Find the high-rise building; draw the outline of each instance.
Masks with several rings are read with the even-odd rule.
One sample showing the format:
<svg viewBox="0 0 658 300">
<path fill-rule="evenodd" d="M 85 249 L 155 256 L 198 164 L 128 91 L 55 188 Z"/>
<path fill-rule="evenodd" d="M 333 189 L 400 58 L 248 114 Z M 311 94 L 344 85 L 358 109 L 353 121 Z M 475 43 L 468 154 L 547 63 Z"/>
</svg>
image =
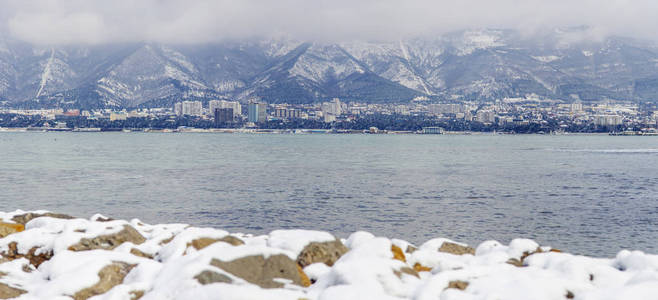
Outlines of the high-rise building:
<svg viewBox="0 0 658 300">
<path fill-rule="evenodd" d="M 250 102 L 248 106 L 248 120 L 249 122 L 258 123 L 263 123 L 267 121 L 267 103 L 259 102 Z"/>
<path fill-rule="evenodd" d="M 182 114 L 182 103 L 180 102 L 178 102 L 174 104 L 174 114 L 178 116 L 181 116 Z"/>
<path fill-rule="evenodd" d="M 232 122 L 234 121 L 233 117 L 234 117 L 233 109 L 231 108 L 215 108 L 214 111 L 214 121 L 216 125 L 218 125 Z"/>
<path fill-rule="evenodd" d="M 199 101 L 185 101 L 183 102 L 182 103 L 182 114 L 184 115 L 197 116 L 201 116 L 202 114 L 202 103 Z"/>
<path fill-rule="evenodd" d="M 322 103 L 321 108 L 322 111 L 324 115 L 329 114 L 336 116 L 340 116 L 342 113 L 342 105 L 339 99 L 338 98 L 334 98 L 331 102 L 326 102 Z"/>
<path fill-rule="evenodd" d="M 209 103 L 208 110 L 208 114 L 214 116 L 215 112 L 215 110 L 219 108 L 223 108 L 221 105 L 221 101 L 217 100 L 210 100 Z"/>
<path fill-rule="evenodd" d="M 209 108 L 208 112 L 210 115 L 214 115 L 215 109 L 220 108 L 224 109 L 225 108 L 231 108 L 233 112 L 233 116 L 240 115 L 241 115 L 241 105 L 240 103 L 236 101 L 216 100 L 212 100 L 210 101 L 209 102 Z"/>
</svg>

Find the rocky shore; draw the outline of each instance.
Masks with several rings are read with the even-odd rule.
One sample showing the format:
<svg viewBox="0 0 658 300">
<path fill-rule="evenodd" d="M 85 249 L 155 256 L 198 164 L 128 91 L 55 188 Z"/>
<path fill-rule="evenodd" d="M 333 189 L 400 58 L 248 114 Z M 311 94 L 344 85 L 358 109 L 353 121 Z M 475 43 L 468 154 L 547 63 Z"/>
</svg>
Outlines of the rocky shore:
<svg viewBox="0 0 658 300">
<path fill-rule="evenodd" d="M 234 299 L 328 299 L 384 300 L 389 299 L 520 299 L 658 299 L 658 256 L 627 250 L 620 251 L 615 258 L 606 259 L 572 255 L 526 239 L 515 239 L 507 245 L 494 241 L 485 241 L 475 248 L 443 238 L 432 239 L 420 245 L 413 245 L 403 240 L 378 237 L 366 232 L 355 232 L 346 239 L 339 239 L 326 232 L 302 230 L 276 230 L 261 236 L 228 232 L 218 229 L 193 227 L 185 224 L 167 224 L 149 225 L 136 220 L 114 220 L 97 214 L 87 219 L 43 211 L 19 211 L 0 213 L 0 299 Z"/>
</svg>

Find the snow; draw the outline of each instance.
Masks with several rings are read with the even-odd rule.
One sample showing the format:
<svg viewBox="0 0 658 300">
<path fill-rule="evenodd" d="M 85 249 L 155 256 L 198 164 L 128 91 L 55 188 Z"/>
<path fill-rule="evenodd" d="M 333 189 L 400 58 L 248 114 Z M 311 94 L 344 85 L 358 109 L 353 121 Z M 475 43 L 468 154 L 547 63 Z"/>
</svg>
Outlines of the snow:
<svg viewBox="0 0 658 300">
<path fill-rule="evenodd" d="M 550 55 L 546 56 L 532 56 L 532 58 L 541 62 L 548 63 L 561 59 L 561 57 L 553 55 Z"/>
<path fill-rule="evenodd" d="M 470 30 L 464 32 L 460 38 L 456 41 L 457 51 L 457 55 L 462 56 L 470 55 L 477 50 L 503 46 L 506 44 L 501 40 L 501 33 L 496 31 L 484 30 Z"/>
<path fill-rule="evenodd" d="M 589 57 L 593 56 L 595 54 L 592 51 L 584 50 L 583 49 L 582 53 L 584 56 Z"/>
<path fill-rule="evenodd" d="M 518 238 L 506 244 L 494 240 L 484 241 L 475 247 L 475 254 L 457 255 L 437 251 L 445 242 L 465 245 L 445 238 L 434 238 L 423 243 L 412 253 L 405 253 L 406 262 L 394 259 L 390 248 L 394 245 L 405 251 L 411 244 L 405 240 L 380 237 L 364 231 L 355 232 L 342 241 L 349 250 L 331 266 L 320 263 L 310 264 L 302 270 L 314 283 L 307 288 L 288 283 L 278 289 L 263 289 L 210 264 L 212 260 L 229 261 L 248 256 L 286 255 L 294 261 L 307 243 L 333 241 L 337 238 L 328 232 L 308 230 L 275 230 L 266 235 L 252 235 L 228 232 L 220 229 L 195 227 L 184 224 L 145 224 L 139 220 L 100 222 L 106 217 L 95 215 L 88 219 L 60 219 L 48 217 L 35 218 L 26 224 L 26 230 L 0 239 L 0 253 L 6 253 L 10 242 L 17 242 L 18 253 L 27 253 L 35 247 L 40 254 L 51 250 L 54 256 L 35 268 L 27 258 L 0 259 L 0 283 L 27 291 L 19 299 L 70 299 L 71 295 L 98 282 L 100 269 L 117 262 L 134 265 L 120 284 L 92 299 L 129 299 L 132 291 L 145 291 L 144 299 L 313 299 L 410 299 L 421 300 L 430 299 L 471 300 L 475 299 L 562 300 L 571 295 L 576 299 L 594 300 L 609 299 L 658 299 L 658 255 L 647 254 L 640 251 L 622 250 L 614 258 L 597 258 L 552 251 L 552 247 L 540 245 L 533 240 Z M 131 226 L 147 239 L 140 245 L 125 243 L 111 250 L 71 251 L 67 248 L 81 239 L 118 232 L 125 226 Z M 231 235 L 244 241 L 245 245 L 233 246 L 224 242 L 216 242 L 198 251 L 189 244 L 199 238 L 217 239 Z M 204 271 L 211 271 L 228 277 L 233 282 L 202 285 L 194 277 Z M 0 212 L 1 222 L 12 223 L 11 218 L 25 211 Z M 469 283 L 464 290 L 447 287 L 455 280 Z M 152 260 L 131 254 L 133 248 L 154 256 Z M 414 274 L 411 270 L 416 263 L 432 270 Z M 511 259 L 523 260 L 523 267 L 517 267 L 506 262 Z"/>
<path fill-rule="evenodd" d="M 39 98 L 42 92 L 48 81 L 51 77 L 51 67 L 53 63 L 54 59 L 55 52 L 54 47 L 52 50 L 51 48 L 51 53 L 42 73 L 38 91 L 35 97 L 35 98 Z"/>
</svg>

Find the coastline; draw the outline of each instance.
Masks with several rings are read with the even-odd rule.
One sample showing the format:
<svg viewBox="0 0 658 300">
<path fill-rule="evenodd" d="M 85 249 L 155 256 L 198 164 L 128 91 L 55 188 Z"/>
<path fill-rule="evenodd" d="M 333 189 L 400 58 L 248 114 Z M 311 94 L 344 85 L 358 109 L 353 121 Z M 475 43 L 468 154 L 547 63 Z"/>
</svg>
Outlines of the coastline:
<svg viewBox="0 0 658 300">
<path fill-rule="evenodd" d="M 98 214 L 87 219 L 43 211 L 17 211 L 0 214 L 0 298 L 47 299 L 197 299 L 491 299 L 656 299 L 658 294 L 658 256 L 636 251 L 621 250 L 614 258 L 597 258 L 568 254 L 527 239 L 514 239 L 507 245 L 492 240 L 471 246 L 443 238 L 435 238 L 418 245 L 394 238 L 378 237 L 363 231 L 353 233 L 347 239 L 338 239 L 328 232 L 303 230 L 274 230 L 265 235 L 232 233 L 219 229 L 194 227 L 184 224 L 146 224 L 138 220 L 115 220 Z"/>
<path fill-rule="evenodd" d="M 392 135 L 475 135 L 532 135 L 587 136 L 654 136 L 656 135 L 626 134 L 616 134 L 596 132 L 575 132 L 553 133 L 522 133 L 500 132 L 460 131 L 446 131 L 440 134 L 427 134 L 418 132 L 406 131 L 380 131 L 376 133 L 372 133 L 365 130 L 334 131 L 330 129 L 259 129 L 237 128 L 216 128 L 208 129 L 194 128 L 172 129 L 122 129 L 104 130 L 100 128 L 75 128 L 71 129 L 41 128 L 13 127 L 0 127 L 0 133 L 7 132 L 31 132 L 35 133 L 52 132 L 85 133 L 209 133 L 232 134 L 337 134 Z"/>
</svg>

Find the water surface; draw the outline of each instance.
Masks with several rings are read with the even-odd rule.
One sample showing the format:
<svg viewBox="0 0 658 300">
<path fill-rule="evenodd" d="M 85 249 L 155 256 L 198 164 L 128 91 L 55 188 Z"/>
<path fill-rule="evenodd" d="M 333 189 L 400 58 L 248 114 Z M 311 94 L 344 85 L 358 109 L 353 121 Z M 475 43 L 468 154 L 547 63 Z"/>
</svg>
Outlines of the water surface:
<svg viewBox="0 0 658 300">
<path fill-rule="evenodd" d="M 301 228 L 327 230 L 341 237 L 360 229 L 417 243 L 436 237 L 446 237 L 476 245 L 485 240 L 494 239 L 507 243 L 511 238 L 524 237 L 571 252 L 599 256 L 612 256 L 625 247 L 658 253 L 658 137 L 499 135 L 447 136 L 409 135 L 272 135 L 120 133 L 8 133 L 0 133 L 0 211 L 44 209 L 87 217 L 99 212 L 115 218 L 138 218 L 148 223 L 179 222 L 225 229 L 232 232 L 265 233 L 277 228 Z"/>
</svg>

